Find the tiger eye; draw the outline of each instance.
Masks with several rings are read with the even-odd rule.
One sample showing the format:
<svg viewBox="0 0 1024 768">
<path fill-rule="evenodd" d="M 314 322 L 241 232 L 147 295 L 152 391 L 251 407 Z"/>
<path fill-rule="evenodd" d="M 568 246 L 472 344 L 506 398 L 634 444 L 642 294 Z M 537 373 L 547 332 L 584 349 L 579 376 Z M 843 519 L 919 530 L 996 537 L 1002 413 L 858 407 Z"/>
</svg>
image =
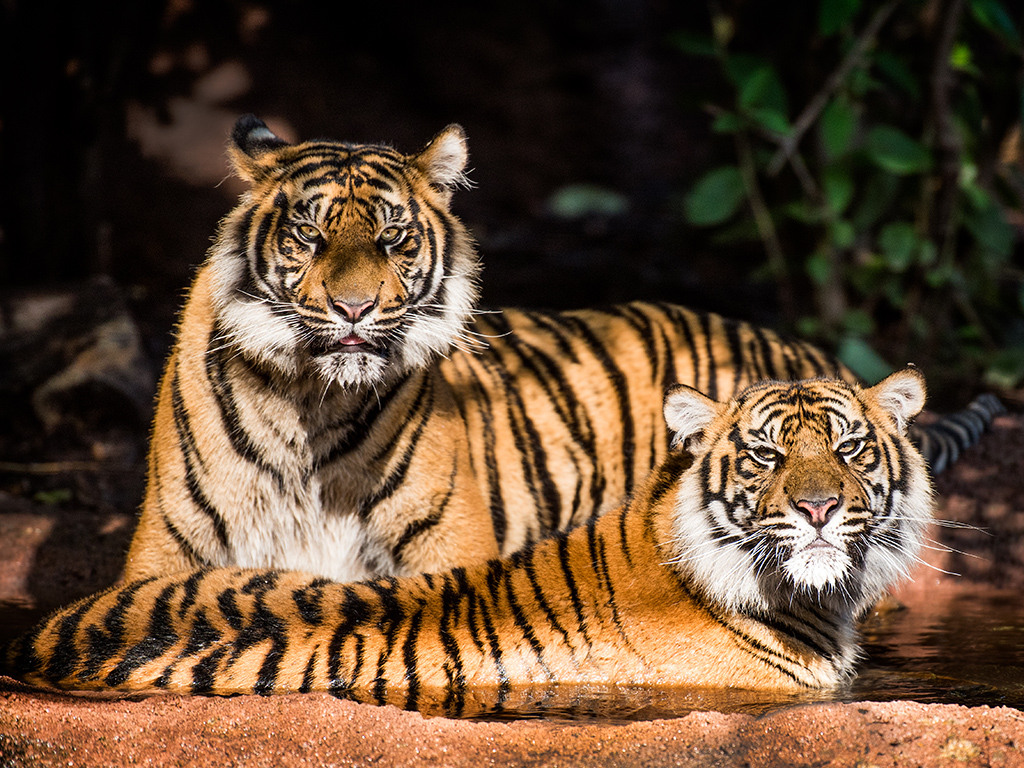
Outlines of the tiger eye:
<svg viewBox="0 0 1024 768">
<path fill-rule="evenodd" d="M 308 244 L 316 244 L 322 237 L 321 233 L 315 226 L 307 224 L 300 224 L 295 227 L 295 234 L 299 239 Z"/>
<path fill-rule="evenodd" d="M 382 230 L 379 236 L 379 241 L 386 245 L 395 245 L 403 239 L 404 234 L 404 230 L 397 226 L 391 226 L 386 227 Z"/>
<path fill-rule="evenodd" d="M 851 438 L 840 444 L 836 450 L 842 456 L 848 459 L 853 457 L 860 453 L 864 445 L 864 440 L 857 438 Z"/>
<path fill-rule="evenodd" d="M 776 450 L 765 447 L 753 447 L 750 452 L 753 458 L 758 462 L 762 464 L 769 465 L 776 463 L 778 461 L 780 454 Z"/>
</svg>

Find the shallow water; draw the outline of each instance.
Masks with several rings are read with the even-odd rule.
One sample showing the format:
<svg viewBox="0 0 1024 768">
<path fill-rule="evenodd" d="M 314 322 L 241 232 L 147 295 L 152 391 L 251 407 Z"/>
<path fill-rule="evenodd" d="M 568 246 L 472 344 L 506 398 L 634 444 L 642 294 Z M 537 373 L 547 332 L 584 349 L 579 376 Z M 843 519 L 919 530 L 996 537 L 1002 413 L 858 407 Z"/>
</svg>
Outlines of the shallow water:
<svg viewBox="0 0 1024 768">
<path fill-rule="evenodd" d="M 714 689 L 660 689 L 608 686 L 557 686 L 514 693 L 503 703 L 480 696 L 468 703 L 460 716 L 489 720 L 533 718 L 615 722 L 681 717 L 693 711 L 758 714 L 806 703 L 905 700 L 973 706 L 1006 706 L 1024 710 L 1024 594 L 967 588 L 955 592 L 944 591 L 931 605 L 919 605 L 912 609 L 889 609 L 876 612 L 863 623 L 863 647 L 866 657 L 856 678 L 843 690 L 825 693 L 786 694 Z M 426 708 L 423 714 L 446 714 L 438 708 Z"/>
</svg>

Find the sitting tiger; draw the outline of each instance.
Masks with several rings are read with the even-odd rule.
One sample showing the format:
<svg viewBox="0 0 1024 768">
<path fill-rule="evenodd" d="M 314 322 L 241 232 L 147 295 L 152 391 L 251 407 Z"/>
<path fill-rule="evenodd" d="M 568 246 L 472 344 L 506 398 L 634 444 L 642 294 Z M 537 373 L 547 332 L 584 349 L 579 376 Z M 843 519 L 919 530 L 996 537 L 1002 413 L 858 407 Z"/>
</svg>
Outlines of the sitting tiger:
<svg viewBox="0 0 1024 768">
<path fill-rule="evenodd" d="M 786 690 L 835 687 L 850 678 L 859 655 L 854 620 L 914 564 L 931 514 L 932 492 L 924 461 L 905 435 L 908 420 L 919 412 L 926 396 L 922 376 L 908 368 L 867 389 L 830 379 L 755 384 L 730 402 L 720 403 L 685 385 L 670 389 L 663 409 L 678 446 L 621 508 L 504 558 L 441 573 L 346 584 L 295 572 L 212 569 L 144 579 L 87 598 L 56 613 L 7 649 L 5 673 L 34 685 L 61 689 L 218 694 L 326 691 L 363 701 L 407 705 L 442 700 L 453 715 L 473 688 L 512 688 L 549 683 L 604 683 Z"/>
<path fill-rule="evenodd" d="M 415 156 L 382 146 L 316 141 L 290 146 L 251 115 L 236 123 L 229 150 L 235 169 L 253 186 L 221 225 L 218 237 L 193 283 L 161 384 L 150 448 L 147 491 L 125 569 L 128 580 L 210 565 L 294 569 L 347 581 L 382 575 L 408 575 L 487 560 L 611 509 L 668 453 L 668 438 L 660 412 L 665 388 L 678 380 L 716 397 L 729 397 L 746 385 L 765 378 L 791 379 L 849 372 L 806 343 L 783 341 L 770 331 L 669 305 L 640 303 L 562 313 L 508 311 L 482 315 L 469 327 L 476 304 L 477 256 L 463 224 L 448 210 L 452 189 L 462 182 L 468 154 L 462 129 L 450 125 Z M 944 437 L 935 446 L 957 445 Z"/>
</svg>

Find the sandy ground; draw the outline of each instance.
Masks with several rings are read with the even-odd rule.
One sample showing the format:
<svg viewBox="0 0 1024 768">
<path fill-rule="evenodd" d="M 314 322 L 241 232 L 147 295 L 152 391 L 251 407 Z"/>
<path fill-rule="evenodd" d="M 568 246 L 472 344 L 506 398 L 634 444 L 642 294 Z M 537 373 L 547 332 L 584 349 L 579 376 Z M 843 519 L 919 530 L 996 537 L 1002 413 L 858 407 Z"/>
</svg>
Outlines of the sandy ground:
<svg viewBox="0 0 1024 768">
<path fill-rule="evenodd" d="M 36 693 L 0 678 L 0 766 L 200 765 L 239 766 L 374 765 L 822 766 L 948 765 L 953 766 L 1024 766 L 1024 712 L 1004 707 L 921 704 L 908 701 L 804 704 L 757 715 L 695 710 L 684 717 L 637 722 L 534 720 L 507 722 L 459 721 L 344 701 L 321 695 L 217 699 L 164 697 L 135 700 L 101 700 Z M 1000 416 L 993 431 L 938 483 L 941 518 L 987 529 L 938 527 L 932 534 L 937 541 L 962 552 L 932 552 L 931 564 L 962 575 L 954 577 L 924 566 L 897 596 L 911 616 L 927 614 L 947 594 L 994 587 L 1015 588 L 1024 582 L 1024 416 Z M 121 513 L 82 515 L 3 495 L 0 505 L 0 596 L 7 635 L 40 607 L 49 607 L 65 596 L 110 578 L 130 529 L 130 520 Z"/>
</svg>

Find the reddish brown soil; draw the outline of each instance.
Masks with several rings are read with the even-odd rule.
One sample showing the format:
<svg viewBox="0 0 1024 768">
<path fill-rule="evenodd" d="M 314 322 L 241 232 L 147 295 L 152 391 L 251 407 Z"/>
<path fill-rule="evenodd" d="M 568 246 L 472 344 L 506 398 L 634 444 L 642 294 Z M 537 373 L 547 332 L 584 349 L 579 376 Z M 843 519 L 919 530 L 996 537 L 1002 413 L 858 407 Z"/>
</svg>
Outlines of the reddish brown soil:
<svg viewBox="0 0 1024 768">
<path fill-rule="evenodd" d="M 31 692 L 10 681 L 0 681 L 0 766 L 169 765 L 278 766 L 323 765 L 437 765 L 764 766 L 885 765 L 1024 766 L 1024 713 L 1014 709 L 897 702 L 826 703 L 795 706 L 759 716 L 696 711 L 682 718 L 629 723 L 545 721 L 475 722 L 426 717 L 394 708 L 356 704 L 321 695 L 217 699 L 168 697 L 137 700 L 97 700 Z M 898 595 L 909 616 L 926 615 L 951 593 L 1021 585 L 1024 574 L 1024 416 L 999 417 L 993 431 L 939 482 L 941 517 L 988 529 L 936 528 L 934 539 L 969 554 L 936 553 L 930 563 L 963 574 L 956 578 L 924 567 Z M 128 520 L 119 514 L 81 518 L 3 496 L 0 535 L 0 607 L 7 607 L 5 635 L 35 607 L 49 607 L 60 595 L 108 577 L 123 548 Z"/>
</svg>

